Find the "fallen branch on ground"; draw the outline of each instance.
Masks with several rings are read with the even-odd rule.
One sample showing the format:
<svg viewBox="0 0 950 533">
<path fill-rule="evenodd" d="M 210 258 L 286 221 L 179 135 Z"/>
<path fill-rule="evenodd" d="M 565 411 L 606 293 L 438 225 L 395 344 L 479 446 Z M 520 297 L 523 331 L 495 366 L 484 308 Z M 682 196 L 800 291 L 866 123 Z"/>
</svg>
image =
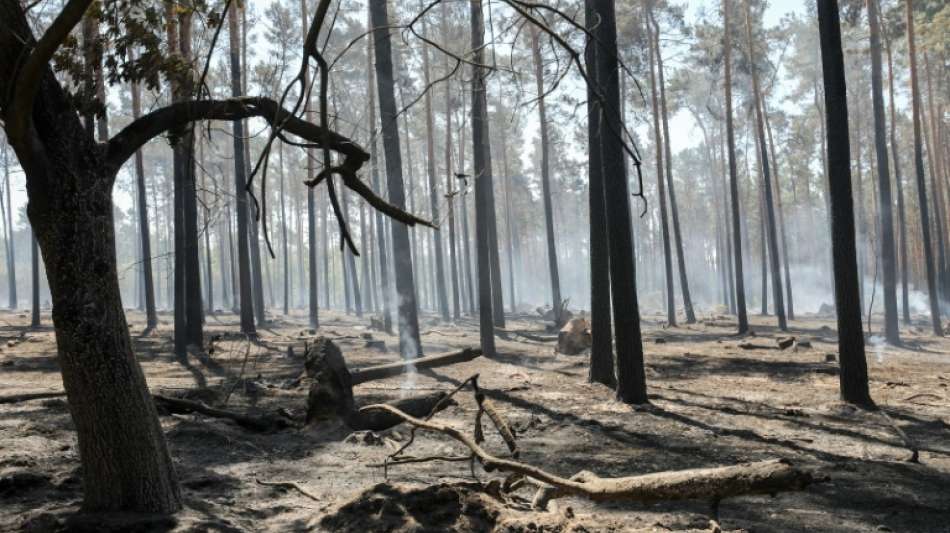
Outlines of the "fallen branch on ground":
<svg viewBox="0 0 950 533">
<path fill-rule="evenodd" d="M 522 330 L 513 330 L 497 327 L 496 326 L 495 331 L 501 334 L 520 336 L 536 342 L 556 342 L 558 338 L 556 335 L 538 335 L 528 331 Z"/>
<path fill-rule="evenodd" d="M 416 371 L 450 365 L 469 361 L 478 357 L 483 353 L 477 348 L 467 348 L 458 352 L 434 355 L 410 360 L 380 365 L 350 371 L 352 386 L 369 381 L 395 376 L 415 370 Z"/>
<path fill-rule="evenodd" d="M 43 392 L 19 394 L 4 396 L 0 396 L 0 404 L 10 404 L 39 399 L 44 399 L 62 397 L 66 396 L 65 391 L 57 391 L 53 392 Z"/>
<path fill-rule="evenodd" d="M 170 413 L 179 414 L 199 413 L 214 418 L 228 419 L 247 429 L 260 432 L 269 432 L 294 426 L 290 420 L 280 416 L 258 416 L 241 414 L 236 412 L 211 407 L 201 402 L 153 394 L 153 398 L 157 407 L 162 408 Z"/>
<path fill-rule="evenodd" d="M 414 429 L 422 429 L 443 434 L 459 442 L 470 450 L 470 458 L 479 462 L 486 471 L 502 471 L 529 479 L 539 486 L 534 502 L 537 507 L 544 508 L 550 500 L 566 496 L 583 496 L 595 501 L 621 500 L 645 502 L 694 499 L 717 501 L 727 497 L 754 494 L 770 494 L 782 491 L 800 490 L 814 481 L 811 474 L 796 468 L 788 460 L 776 459 L 723 467 L 672 471 L 618 478 L 602 478 L 592 473 L 583 471 L 568 479 L 550 473 L 540 468 L 512 459 L 501 458 L 491 454 L 481 446 L 481 423 L 476 421 L 476 437 L 472 437 L 458 429 L 448 425 L 432 421 L 431 416 L 421 419 L 401 411 L 390 405 L 377 404 L 363 407 L 360 412 L 384 411 L 412 425 Z M 388 458 L 384 466 L 409 462 L 398 456 L 411 444 L 411 440 Z M 444 460 L 442 456 L 427 458 L 412 458 L 412 462 Z M 480 394 L 475 376 L 463 383 L 471 382 L 478 398 Z M 480 409 L 476 417 L 479 421 L 484 405 L 480 402 Z M 507 443 L 509 438 L 499 429 Z"/>
<path fill-rule="evenodd" d="M 257 478 L 256 482 L 261 485 L 266 486 L 286 488 L 294 489 L 295 490 L 306 497 L 316 501 L 321 501 L 320 498 L 305 489 L 299 484 L 297 482 L 287 481 L 263 481 Z"/>
</svg>

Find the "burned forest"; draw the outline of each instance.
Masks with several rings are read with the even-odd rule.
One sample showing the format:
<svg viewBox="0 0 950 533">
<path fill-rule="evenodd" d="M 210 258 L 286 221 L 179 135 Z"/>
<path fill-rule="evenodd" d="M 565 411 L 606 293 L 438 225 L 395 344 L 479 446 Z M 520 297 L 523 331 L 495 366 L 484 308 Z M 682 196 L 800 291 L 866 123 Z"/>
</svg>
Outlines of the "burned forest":
<svg viewBox="0 0 950 533">
<path fill-rule="evenodd" d="M 160 0 L 0 0 L 0 531 L 593 532 L 720 531 L 947 532 L 950 522 L 950 104 L 950 4 L 939 0 Z"/>
</svg>

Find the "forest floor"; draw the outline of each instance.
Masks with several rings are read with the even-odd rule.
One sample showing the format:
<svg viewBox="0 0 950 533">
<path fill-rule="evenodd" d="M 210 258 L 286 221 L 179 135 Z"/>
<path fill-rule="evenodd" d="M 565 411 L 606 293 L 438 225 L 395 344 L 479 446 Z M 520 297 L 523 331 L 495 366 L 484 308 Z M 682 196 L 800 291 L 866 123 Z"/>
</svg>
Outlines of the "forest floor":
<svg viewBox="0 0 950 533">
<path fill-rule="evenodd" d="M 618 402 L 609 388 L 586 383 L 588 357 L 556 354 L 553 342 L 538 342 L 519 336 L 498 340 L 499 356 L 361 384 L 353 388 L 358 405 L 391 400 L 407 395 L 450 389 L 473 374 L 516 429 L 522 460 L 567 477 L 584 469 L 603 476 L 623 476 L 667 470 L 727 465 L 771 458 L 785 458 L 828 479 L 799 492 L 723 500 L 718 513 L 723 530 L 950 532 L 950 340 L 929 336 L 924 325 L 904 329 L 905 348 L 869 348 L 871 394 L 885 413 L 859 410 L 838 402 L 837 365 L 826 357 L 836 351 L 833 319 L 808 317 L 794 321 L 790 334 L 806 344 L 784 350 L 768 349 L 780 335 L 769 317 L 753 317 L 754 337 L 736 338 L 731 319 L 710 316 L 694 325 L 663 329 L 653 314 L 645 317 L 644 342 L 651 407 L 639 410 Z M 377 465 L 410 435 L 405 425 L 375 434 L 353 434 L 335 425 L 256 434 L 227 421 L 196 415 L 161 416 L 182 485 L 185 508 L 172 522 L 149 522 L 156 529 L 182 531 L 628 531 L 708 530 L 711 513 L 707 502 L 593 504 L 573 497 L 557 501 L 550 512 L 533 512 L 504 505 L 468 488 L 474 480 L 469 463 L 429 462 L 389 467 L 388 476 Z M 213 354 L 194 354 L 184 362 L 173 357 L 168 315 L 158 330 L 142 337 L 143 316 L 129 313 L 136 351 L 153 392 L 202 399 L 238 411 L 305 410 L 307 389 L 286 386 L 303 370 L 303 339 L 313 339 L 302 317 L 280 318 L 260 330 L 261 341 L 250 344 L 238 334 L 235 315 L 209 316 L 205 332 L 216 339 Z M 78 509 L 82 494 L 75 435 L 64 398 L 0 404 L 0 530 L 59 530 Z M 61 390 L 52 329 L 28 330 L 28 313 L 0 313 L 0 391 L 2 395 Z M 366 329 L 367 320 L 325 311 L 319 334 L 335 339 L 351 369 L 397 360 L 397 338 Z M 471 320 L 448 326 L 427 315 L 421 320 L 426 355 L 478 346 L 477 325 Z M 443 435 L 419 432 L 409 453 L 416 455 L 459 454 L 462 448 Z M 458 393 L 458 402 L 435 418 L 471 431 L 476 406 L 471 394 Z M 544 332 L 544 325 L 536 316 L 510 318 L 507 329 Z M 898 424 L 919 449 L 919 463 L 908 462 L 912 451 L 887 419 Z M 258 482 L 295 481 L 314 498 L 292 489 L 265 485 Z M 388 353 L 366 347 L 365 332 L 386 343 Z M 486 445 L 501 455 L 505 445 L 491 434 Z M 481 482 L 501 475 L 476 469 Z M 764 347 L 742 350 L 743 341 Z"/>
</svg>

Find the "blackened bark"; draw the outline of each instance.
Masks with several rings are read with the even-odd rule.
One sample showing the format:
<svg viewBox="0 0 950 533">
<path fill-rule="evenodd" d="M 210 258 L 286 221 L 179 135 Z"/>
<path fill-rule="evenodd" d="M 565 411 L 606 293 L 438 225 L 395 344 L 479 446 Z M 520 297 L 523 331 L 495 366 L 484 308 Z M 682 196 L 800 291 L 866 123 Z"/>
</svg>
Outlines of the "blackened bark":
<svg viewBox="0 0 950 533">
<path fill-rule="evenodd" d="M 374 48 L 376 60 L 376 76 L 378 97 L 390 203 L 400 208 L 405 207 L 405 195 L 403 186 L 402 169 L 393 73 L 393 57 L 387 10 L 386 0 L 369 0 L 369 9 L 374 35 Z M 408 228 L 405 224 L 393 220 L 391 227 L 399 325 L 400 352 L 406 360 L 423 355 L 419 332 L 418 316 L 412 266 Z"/>
<path fill-rule="evenodd" d="M 603 100 L 600 104 L 600 146 L 590 149 L 599 149 L 604 180 L 604 188 L 610 256 L 610 271 L 617 367 L 617 398 L 623 402 L 639 404 L 648 403 L 647 395 L 636 281 L 629 204 L 629 197 L 623 141 L 621 135 L 623 128 L 620 115 L 619 76 L 614 0 L 588 0 L 593 2 L 593 10 L 601 22 L 592 30 L 597 39 L 596 68 L 596 83 Z"/>
<path fill-rule="evenodd" d="M 243 121 L 236 120 L 232 122 L 232 140 L 233 144 L 235 209 L 237 217 L 237 232 L 239 303 L 241 323 L 241 332 L 248 335 L 256 335 L 254 316 L 254 306 L 251 279 L 248 228 L 248 202 L 245 188 L 246 180 L 246 172 L 244 152 L 245 135 Z M 230 69 L 232 96 L 236 97 L 242 95 L 242 73 L 240 61 L 239 33 L 236 9 L 230 9 L 228 15 Z"/>
<path fill-rule="evenodd" d="M 40 294 L 39 257 L 38 243 L 36 238 L 35 231 L 31 229 L 31 301 L 31 328 L 39 328 L 41 324 Z"/>
<path fill-rule="evenodd" d="M 604 187 L 604 178 L 601 160 L 601 150 L 597 149 L 601 144 L 601 115 L 594 87 L 589 85 L 587 91 L 588 133 L 589 159 L 588 167 L 589 185 L 589 244 L 591 299 L 591 326 L 592 342 L 588 380 L 612 387 L 616 385 L 611 314 L 609 248 L 607 233 L 602 229 L 607 226 Z M 585 61 L 590 79 L 595 81 L 597 69 L 597 48 L 589 42 L 585 52 Z M 600 23 L 593 3 L 588 1 L 585 5 L 585 24 L 589 32 Z"/>
<path fill-rule="evenodd" d="M 866 405 L 872 404 L 868 388 L 868 380 L 859 294 L 859 284 L 855 240 L 854 208 L 851 194 L 850 149 L 848 122 L 847 93 L 837 0 L 817 0 L 826 116 L 828 175 L 831 207 L 832 241 L 840 366 L 839 378 L 842 398 L 848 402 Z"/>
<path fill-rule="evenodd" d="M 492 192 L 492 177 L 488 131 L 486 71 L 481 67 L 474 66 L 472 74 L 472 100 L 471 111 L 473 158 L 473 177 L 475 185 L 476 199 L 475 211 L 476 219 L 476 238 L 480 337 L 482 352 L 487 357 L 495 356 L 493 303 L 494 305 L 491 257 L 491 239 L 489 221 L 495 214 L 490 209 L 490 196 Z M 474 63 L 483 64 L 484 25 L 481 0 L 470 0 L 470 17 L 472 50 L 474 50 Z"/>
<path fill-rule="evenodd" d="M 881 45 L 880 26 L 877 0 L 866 0 L 870 32 L 871 70 L 871 82 L 875 145 L 877 166 L 879 201 L 879 225 L 880 231 L 879 252 L 883 273 L 884 308 L 885 316 L 885 337 L 888 343 L 895 345 L 900 344 L 896 290 L 896 267 L 891 194 L 889 164 L 887 150 L 885 114 L 883 96 Z"/>
</svg>

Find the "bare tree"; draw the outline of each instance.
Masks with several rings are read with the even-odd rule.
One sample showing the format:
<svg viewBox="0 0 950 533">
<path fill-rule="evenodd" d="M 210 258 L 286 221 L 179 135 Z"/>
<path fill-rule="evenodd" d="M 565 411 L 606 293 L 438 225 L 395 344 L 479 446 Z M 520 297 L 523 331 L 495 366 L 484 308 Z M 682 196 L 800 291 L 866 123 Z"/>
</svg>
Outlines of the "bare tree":
<svg viewBox="0 0 950 533">
<path fill-rule="evenodd" d="M 389 193 L 389 202 L 402 210 L 406 202 L 402 175 L 402 167 L 393 71 L 393 57 L 387 10 L 387 0 L 369 0 L 369 8 L 374 38 L 377 90 Z M 400 352 L 406 360 L 423 355 L 420 339 L 415 288 L 408 230 L 406 224 L 394 223 L 391 227 L 399 327 Z"/>
<path fill-rule="evenodd" d="M 863 405 L 872 405 L 869 390 L 859 294 L 859 284 L 855 240 L 854 209 L 851 192 L 850 147 L 848 120 L 847 93 L 837 0 L 817 0 L 824 87 L 824 97 L 826 116 L 828 174 L 831 208 L 832 244 L 839 345 L 840 369 L 839 377 L 842 397 L 845 401 Z"/>
</svg>

